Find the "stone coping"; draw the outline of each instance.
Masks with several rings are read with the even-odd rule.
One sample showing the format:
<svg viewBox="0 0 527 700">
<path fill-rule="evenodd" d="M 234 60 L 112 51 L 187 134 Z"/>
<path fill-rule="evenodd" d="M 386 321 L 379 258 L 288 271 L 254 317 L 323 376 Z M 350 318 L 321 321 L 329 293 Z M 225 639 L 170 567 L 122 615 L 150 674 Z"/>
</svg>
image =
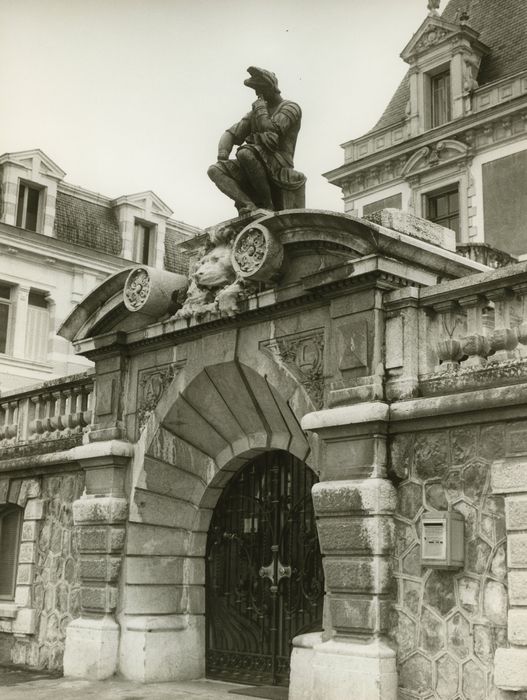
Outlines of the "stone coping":
<svg viewBox="0 0 527 700">
<path fill-rule="evenodd" d="M 477 411 L 527 404 L 527 384 L 515 384 L 502 387 L 491 388 L 442 396 L 411 399 L 393 403 L 390 407 L 390 421 L 400 421 Z"/>
<path fill-rule="evenodd" d="M 504 386 L 433 397 L 426 397 L 394 402 L 390 405 L 382 401 L 361 403 L 322 410 L 306 414 L 302 419 L 301 424 L 302 430 L 315 431 L 350 425 L 364 424 L 379 421 L 387 422 L 411 420 L 516 406 L 527 404 L 527 383 Z"/>
<path fill-rule="evenodd" d="M 48 393 L 52 390 L 60 389 L 64 387 L 79 383 L 87 383 L 94 380 L 95 372 L 95 368 L 88 368 L 84 371 L 73 375 L 69 375 L 42 381 L 39 383 L 8 390 L 6 391 L 0 391 L 0 399 L 14 397 L 21 399 L 31 395 Z"/>
<path fill-rule="evenodd" d="M 3 460 L 0 466 L 0 473 L 29 469 L 33 472 L 51 466 L 64 465 L 84 461 L 109 457 L 126 458 L 132 458 L 134 454 L 134 444 L 125 441 L 115 440 L 93 442 L 71 448 L 66 450 L 37 455 L 32 454 L 28 456 L 18 457 L 8 460 Z"/>
<path fill-rule="evenodd" d="M 323 410 L 306 414 L 301 421 L 301 426 L 303 430 L 318 430 L 326 428 L 364 423 L 368 423 L 376 421 L 389 421 L 390 408 L 388 403 L 380 402 L 369 402 Z"/>
</svg>

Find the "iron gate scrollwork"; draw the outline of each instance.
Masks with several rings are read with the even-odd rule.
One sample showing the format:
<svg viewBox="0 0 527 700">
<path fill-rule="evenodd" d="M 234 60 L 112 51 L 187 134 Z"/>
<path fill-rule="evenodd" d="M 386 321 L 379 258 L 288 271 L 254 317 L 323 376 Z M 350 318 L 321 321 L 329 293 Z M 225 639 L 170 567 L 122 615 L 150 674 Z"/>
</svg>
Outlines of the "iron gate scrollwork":
<svg viewBox="0 0 527 700">
<path fill-rule="evenodd" d="M 210 526 L 207 545 L 206 617 L 207 621 L 207 676 L 212 678 L 257 684 L 287 685 L 289 677 L 289 661 L 292 638 L 299 634 L 321 629 L 324 586 L 322 565 L 310 490 L 317 480 L 316 475 L 299 460 L 286 452 L 274 451 L 262 455 L 245 466 L 228 484 L 216 506 Z"/>
</svg>

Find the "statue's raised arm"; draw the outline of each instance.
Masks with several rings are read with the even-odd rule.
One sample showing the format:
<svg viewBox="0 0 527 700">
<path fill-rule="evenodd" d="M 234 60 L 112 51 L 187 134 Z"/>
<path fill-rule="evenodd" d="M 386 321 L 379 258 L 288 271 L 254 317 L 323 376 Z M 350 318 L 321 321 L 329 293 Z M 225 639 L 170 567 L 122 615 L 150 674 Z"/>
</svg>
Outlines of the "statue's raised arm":
<svg viewBox="0 0 527 700">
<path fill-rule="evenodd" d="M 250 111 L 221 136 L 218 147 L 218 161 L 208 168 L 208 175 L 220 190 L 233 200 L 240 216 L 261 208 L 272 211 L 290 208 L 303 208 L 305 204 L 305 176 L 294 169 L 294 154 L 301 121 L 301 110 L 298 104 L 282 98 L 275 73 L 252 66 L 247 69 L 250 75 L 243 83 L 254 90 L 257 98 L 253 103 Z M 229 157 L 235 145 L 239 146 L 233 159 Z"/>
</svg>

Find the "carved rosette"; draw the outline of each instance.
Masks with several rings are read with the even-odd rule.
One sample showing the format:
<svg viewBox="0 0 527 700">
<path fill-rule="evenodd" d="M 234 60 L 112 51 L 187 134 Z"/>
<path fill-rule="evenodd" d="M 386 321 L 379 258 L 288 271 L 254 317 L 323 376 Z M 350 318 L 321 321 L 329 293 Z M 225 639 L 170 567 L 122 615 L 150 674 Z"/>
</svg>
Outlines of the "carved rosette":
<svg viewBox="0 0 527 700">
<path fill-rule="evenodd" d="M 283 247 L 280 241 L 263 225 L 255 223 L 242 230 L 235 239 L 232 252 L 232 261 L 234 269 L 238 277 L 246 280 L 261 281 L 267 281 L 275 276 L 281 268 L 283 260 Z"/>
<path fill-rule="evenodd" d="M 145 268 L 139 267 L 131 271 L 125 283 L 124 290 L 124 301 L 126 308 L 130 311 L 137 311 L 144 306 L 149 296 L 151 289 L 151 280 L 148 272 Z"/>
</svg>

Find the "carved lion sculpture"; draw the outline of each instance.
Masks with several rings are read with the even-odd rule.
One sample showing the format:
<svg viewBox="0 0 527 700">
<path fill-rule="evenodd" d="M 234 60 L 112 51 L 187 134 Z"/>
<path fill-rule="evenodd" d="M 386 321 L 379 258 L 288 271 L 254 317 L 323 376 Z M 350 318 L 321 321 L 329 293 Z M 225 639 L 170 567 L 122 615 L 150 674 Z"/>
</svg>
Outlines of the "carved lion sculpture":
<svg viewBox="0 0 527 700">
<path fill-rule="evenodd" d="M 209 235 L 209 240 L 204 254 L 197 263 L 191 275 L 191 280 L 183 307 L 175 314 L 176 318 L 202 317 L 207 314 L 218 316 L 232 316 L 238 311 L 237 300 L 242 290 L 242 283 L 237 280 L 231 261 L 231 255 L 234 232 L 229 226 Z"/>
</svg>

